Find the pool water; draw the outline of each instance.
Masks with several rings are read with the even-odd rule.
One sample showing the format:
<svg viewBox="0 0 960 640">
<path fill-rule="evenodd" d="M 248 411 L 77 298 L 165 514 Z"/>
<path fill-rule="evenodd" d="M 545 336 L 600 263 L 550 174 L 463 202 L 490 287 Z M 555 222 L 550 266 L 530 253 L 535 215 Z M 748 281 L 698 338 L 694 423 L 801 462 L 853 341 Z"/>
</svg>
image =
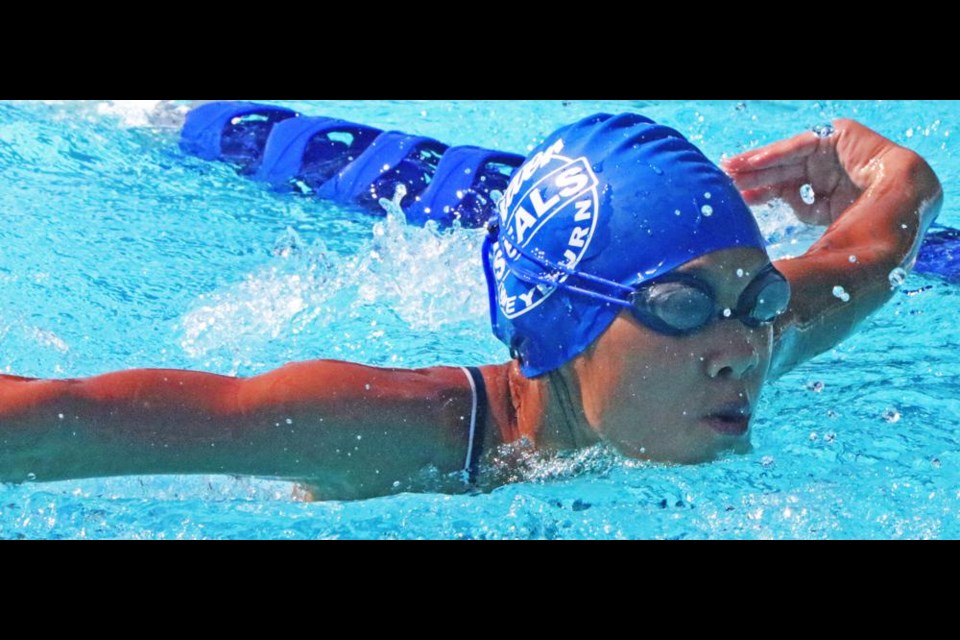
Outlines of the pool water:
<svg viewBox="0 0 960 640">
<path fill-rule="evenodd" d="M 385 366 L 476 365 L 505 361 L 509 354 L 490 332 L 479 250 L 482 237 L 476 230 L 415 228 L 291 194 L 275 194 L 225 165 L 185 156 L 177 147 L 177 129 L 158 122 L 156 102 L 48 102 L 0 102 L 0 372 L 39 377 L 80 377 L 133 367 L 187 368 L 236 375 L 254 375 L 295 359 L 334 358 Z M 851 339 L 766 387 L 755 417 L 752 452 L 693 467 L 630 462 L 601 447 L 558 458 L 530 457 L 510 484 L 478 495 L 404 494 L 363 501 L 298 503 L 285 481 L 219 476 L 145 476 L 0 486 L 0 538 L 960 538 L 960 288 L 935 278 L 912 274 L 889 303 Z M 960 109 L 952 102 L 725 101 L 721 102 L 289 101 L 277 103 L 311 115 L 325 115 L 434 137 L 449 144 L 472 144 L 525 154 L 556 127 L 598 111 L 638 111 L 680 130 L 715 160 L 799 132 L 840 116 L 855 118 L 926 157 L 944 184 L 946 200 L 939 223 L 960 227 L 957 192 Z M 775 256 L 799 254 L 820 232 L 802 225 L 780 206 L 756 209 Z"/>
</svg>

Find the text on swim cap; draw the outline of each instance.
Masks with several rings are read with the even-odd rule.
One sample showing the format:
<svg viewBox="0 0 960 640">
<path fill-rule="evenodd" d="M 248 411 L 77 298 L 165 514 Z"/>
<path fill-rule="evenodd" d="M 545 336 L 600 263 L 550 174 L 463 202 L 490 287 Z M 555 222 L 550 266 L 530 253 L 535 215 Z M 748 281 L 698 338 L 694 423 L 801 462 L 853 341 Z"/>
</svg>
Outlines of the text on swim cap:
<svg viewBox="0 0 960 640">
<path fill-rule="evenodd" d="M 522 183 L 528 180 L 556 154 L 563 149 L 564 144 L 562 139 L 558 139 L 548 148 L 532 156 L 526 163 L 516 170 L 499 204 L 501 221 L 506 220 L 506 214 L 514 198 L 520 189 Z"/>
<path fill-rule="evenodd" d="M 596 226 L 598 201 L 597 187 L 599 182 L 586 157 L 571 159 L 561 156 L 546 156 L 540 167 L 550 171 L 525 189 L 503 222 L 502 232 L 491 256 L 499 306 L 508 318 L 516 317 L 535 307 L 552 294 L 556 288 L 545 283 L 527 282 L 522 275 L 508 280 L 511 262 L 524 262 L 522 270 L 538 273 L 548 281 L 562 282 L 567 276 L 534 261 L 526 260 L 518 247 L 525 253 L 552 263 L 560 263 L 571 269 L 577 265 L 585 253 Z M 531 242 L 544 227 L 549 229 L 547 240 L 539 243 Z"/>
</svg>

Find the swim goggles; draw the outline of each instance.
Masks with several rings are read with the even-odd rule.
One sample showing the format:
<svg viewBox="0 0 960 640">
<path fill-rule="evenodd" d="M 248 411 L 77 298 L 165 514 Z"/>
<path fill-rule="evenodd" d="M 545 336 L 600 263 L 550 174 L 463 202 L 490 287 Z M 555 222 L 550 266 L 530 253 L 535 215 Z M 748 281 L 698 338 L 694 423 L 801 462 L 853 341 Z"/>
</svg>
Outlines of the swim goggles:
<svg viewBox="0 0 960 640">
<path fill-rule="evenodd" d="M 629 309 L 638 322 L 661 334 L 679 336 L 692 334 L 702 329 L 716 318 L 736 318 L 749 327 L 757 327 L 772 322 L 788 308 L 791 292 L 789 282 L 771 263 L 761 269 L 740 295 L 735 309 L 721 309 L 717 302 L 714 290 L 707 282 L 691 274 L 679 272 L 671 272 L 639 285 L 629 286 L 575 270 L 569 267 L 532 254 L 501 237 L 501 245 L 507 253 L 514 252 L 547 271 L 535 272 L 512 261 L 507 267 L 514 276 L 533 284 L 559 288 Z M 500 235 L 496 219 L 487 224 L 488 235 L 485 241 L 483 255 L 485 269 L 490 270 L 489 260 L 490 250 Z M 610 290 L 611 296 L 596 290 L 598 286 Z"/>
</svg>

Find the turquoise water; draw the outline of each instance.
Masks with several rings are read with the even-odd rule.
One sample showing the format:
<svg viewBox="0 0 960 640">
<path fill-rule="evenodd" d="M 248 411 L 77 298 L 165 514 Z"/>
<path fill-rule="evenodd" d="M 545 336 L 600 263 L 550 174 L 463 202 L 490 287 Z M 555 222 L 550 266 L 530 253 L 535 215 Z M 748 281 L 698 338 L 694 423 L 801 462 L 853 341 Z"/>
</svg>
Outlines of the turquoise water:
<svg viewBox="0 0 960 640">
<path fill-rule="evenodd" d="M 0 372 L 42 377 L 87 376 L 130 367 L 175 367 L 242 375 L 260 373 L 290 360 L 337 358 L 378 365 L 482 364 L 507 360 L 506 349 L 490 334 L 477 231 L 416 229 L 292 195 L 276 195 L 225 166 L 184 156 L 176 145 L 176 129 L 149 124 L 150 102 L 0 102 Z M 890 303 L 853 338 L 767 387 L 753 425 L 753 452 L 698 466 L 675 467 L 627 461 L 601 448 L 558 459 L 530 459 L 513 483 L 481 495 L 406 494 L 364 501 L 303 504 L 293 500 L 288 482 L 218 476 L 135 477 L 0 486 L 0 538 L 960 538 L 960 358 L 960 289 L 914 273 Z M 328 115 L 435 137 L 450 144 L 472 144 L 525 153 L 556 127 L 597 111 L 639 111 L 680 130 L 715 159 L 775 140 L 840 116 L 853 117 L 928 158 L 947 192 L 941 223 L 960 227 L 957 192 L 960 107 L 950 102 L 522 102 L 276 102 L 310 115 Z M 798 254 L 818 235 L 777 207 L 756 210 L 776 255 Z"/>
</svg>

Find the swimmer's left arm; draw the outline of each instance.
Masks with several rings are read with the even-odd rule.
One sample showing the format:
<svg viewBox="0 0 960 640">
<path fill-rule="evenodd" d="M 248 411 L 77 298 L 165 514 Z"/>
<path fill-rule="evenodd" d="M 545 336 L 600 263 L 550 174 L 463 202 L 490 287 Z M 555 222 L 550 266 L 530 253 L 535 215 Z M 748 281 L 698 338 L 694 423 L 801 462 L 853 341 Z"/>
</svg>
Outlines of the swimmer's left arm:
<svg viewBox="0 0 960 640">
<path fill-rule="evenodd" d="M 932 169 L 920 156 L 852 120 L 836 120 L 833 133 L 825 138 L 810 132 L 732 157 L 724 165 L 749 204 L 759 204 L 778 197 L 789 203 L 803 222 L 829 226 L 822 237 L 800 257 L 776 261 L 776 266 L 791 281 L 792 297 L 789 310 L 777 321 L 770 377 L 774 379 L 801 363 L 828 350 L 853 333 L 857 326 L 893 296 L 889 273 L 898 268 L 911 270 L 925 232 L 940 210 L 943 198 L 941 185 Z M 813 188 L 814 201 L 800 193 L 805 184 Z"/>
</svg>

